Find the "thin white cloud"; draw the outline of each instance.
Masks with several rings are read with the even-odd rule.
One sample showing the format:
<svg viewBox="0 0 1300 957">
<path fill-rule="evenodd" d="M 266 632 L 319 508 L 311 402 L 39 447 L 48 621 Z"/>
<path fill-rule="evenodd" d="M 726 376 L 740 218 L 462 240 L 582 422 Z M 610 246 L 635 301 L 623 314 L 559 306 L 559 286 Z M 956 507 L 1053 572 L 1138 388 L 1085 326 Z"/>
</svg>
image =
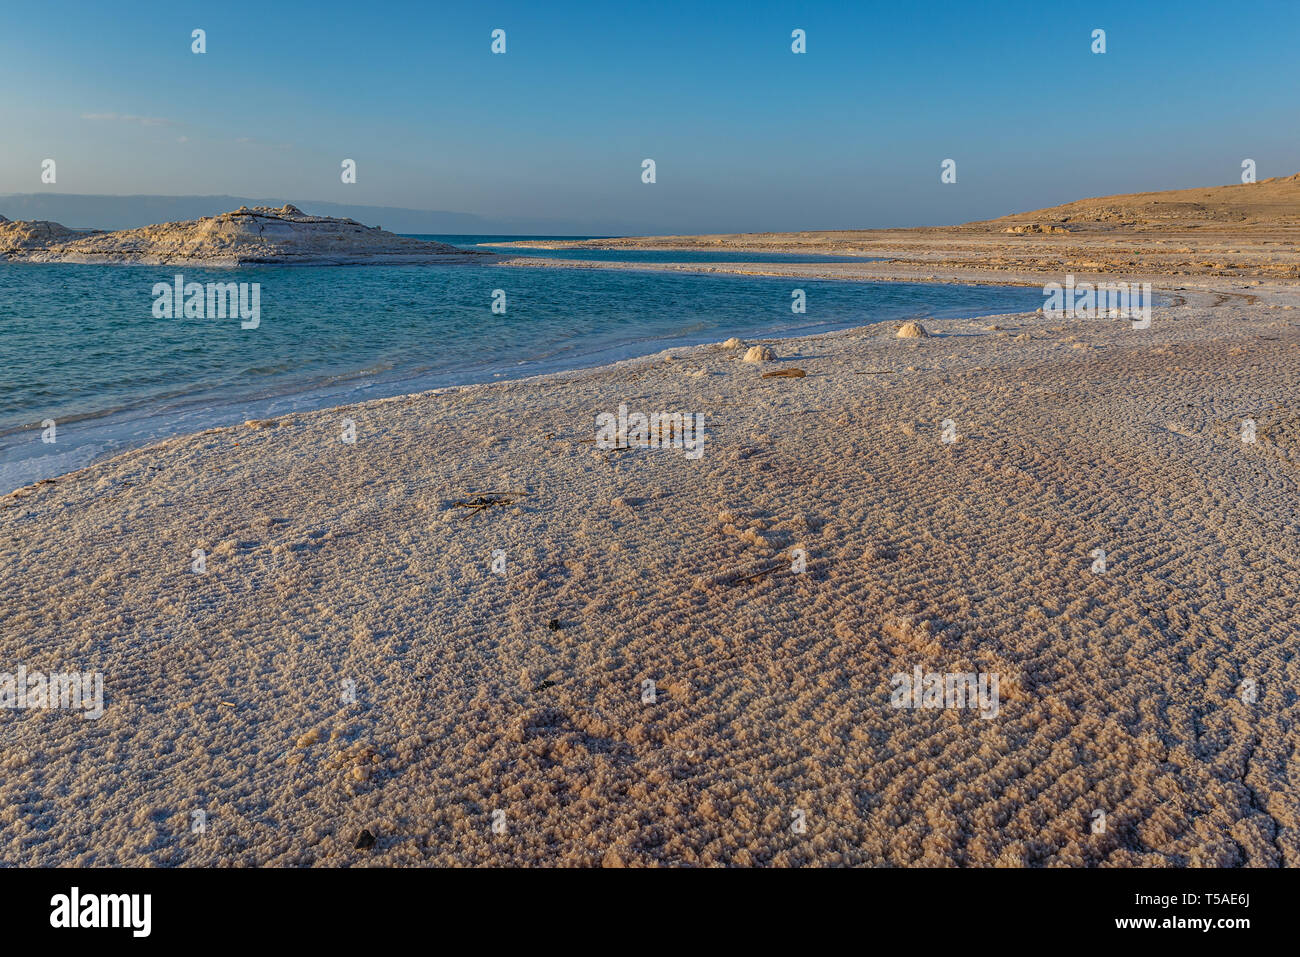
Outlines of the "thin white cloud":
<svg viewBox="0 0 1300 957">
<path fill-rule="evenodd" d="M 292 143 L 276 143 L 265 141 L 255 137 L 249 137 L 245 136 L 236 138 L 234 142 L 243 145 L 247 145 L 278 150 L 288 150 L 294 148 Z"/>
<path fill-rule="evenodd" d="M 121 114 L 114 112 L 105 113 L 81 113 L 81 118 L 86 120 L 129 123 L 138 124 L 144 126 L 169 126 L 176 125 L 173 121 L 163 118 L 139 116 L 128 114 Z"/>
</svg>

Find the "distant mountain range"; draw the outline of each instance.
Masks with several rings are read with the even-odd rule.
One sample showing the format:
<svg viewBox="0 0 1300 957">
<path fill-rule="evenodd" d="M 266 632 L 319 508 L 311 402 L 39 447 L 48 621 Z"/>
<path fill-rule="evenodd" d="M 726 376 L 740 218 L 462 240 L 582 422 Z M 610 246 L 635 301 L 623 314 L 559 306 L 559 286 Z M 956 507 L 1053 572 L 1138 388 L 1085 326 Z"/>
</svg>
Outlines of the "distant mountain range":
<svg viewBox="0 0 1300 957">
<path fill-rule="evenodd" d="M 0 214 L 12 220 L 50 220 L 72 228 L 116 230 L 215 216 L 242 207 L 280 207 L 291 203 L 314 215 L 349 218 L 396 233 L 562 236 L 612 235 L 612 231 L 597 228 L 599 224 L 557 220 L 491 217 L 457 212 L 343 204 L 292 197 L 255 198 L 224 195 L 200 196 L 133 195 L 129 196 L 50 193 L 0 194 Z"/>
</svg>

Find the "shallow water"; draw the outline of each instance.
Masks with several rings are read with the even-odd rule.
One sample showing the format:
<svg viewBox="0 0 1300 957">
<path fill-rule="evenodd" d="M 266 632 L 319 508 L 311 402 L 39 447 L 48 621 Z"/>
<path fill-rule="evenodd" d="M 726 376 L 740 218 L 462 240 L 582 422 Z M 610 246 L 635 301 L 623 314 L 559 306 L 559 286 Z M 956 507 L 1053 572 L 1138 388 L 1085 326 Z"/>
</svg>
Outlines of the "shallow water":
<svg viewBox="0 0 1300 957">
<path fill-rule="evenodd" d="M 578 260 L 641 263 L 803 263 L 830 262 L 868 262 L 881 261 L 879 257 L 832 255 L 809 253 L 778 253 L 699 249 L 677 250 L 598 249 L 594 248 L 570 249 L 552 249 L 504 246 L 499 243 L 515 240 L 537 240 L 541 237 L 476 237 L 460 235 L 423 235 L 418 238 L 431 239 L 459 246 L 479 248 L 505 255 Z M 602 237 L 554 237 L 568 241 L 578 238 L 606 238 Z"/>
<path fill-rule="evenodd" d="M 134 444 L 222 424 L 424 389 L 587 366 L 671 347 L 728 338 L 803 334 L 901 318 L 974 316 L 1037 309 L 1043 294 L 1036 288 L 873 283 L 632 271 L 534 269 L 485 265 L 276 267 L 205 270 L 179 267 L 0 264 L 0 483 L 5 489 L 86 464 L 95 457 Z M 187 282 L 260 284 L 260 323 L 246 330 L 237 318 L 154 318 L 154 284 L 171 282 L 179 271 Z M 805 289 L 807 313 L 791 313 L 791 291 Z M 505 293 L 505 314 L 492 313 L 494 289 Z M 42 442 L 44 420 L 56 422 L 55 443 Z"/>
</svg>

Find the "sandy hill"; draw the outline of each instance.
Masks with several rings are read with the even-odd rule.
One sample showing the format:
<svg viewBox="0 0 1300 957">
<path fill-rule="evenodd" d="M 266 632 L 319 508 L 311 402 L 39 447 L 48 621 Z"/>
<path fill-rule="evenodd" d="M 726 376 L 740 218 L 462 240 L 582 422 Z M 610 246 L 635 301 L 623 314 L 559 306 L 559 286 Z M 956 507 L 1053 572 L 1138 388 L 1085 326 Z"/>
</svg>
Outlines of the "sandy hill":
<svg viewBox="0 0 1300 957">
<path fill-rule="evenodd" d="M 1300 173 L 1291 176 L 1268 179 L 1256 183 L 1117 195 L 1079 200 L 1061 205 L 968 224 L 960 228 L 1025 233 L 1117 229 L 1141 231 L 1159 229 L 1272 227 L 1300 225 Z"/>
<path fill-rule="evenodd" d="M 35 262 L 128 263 L 209 265 L 272 264 L 420 263 L 477 256 L 446 244 L 407 238 L 345 218 L 312 216 L 288 204 L 280 208 L 246 207 L 212 217 L 127 230 L 89 234 L 78 233 L 54 223 L 0 223 L 0 255 Z"/>
</svg>

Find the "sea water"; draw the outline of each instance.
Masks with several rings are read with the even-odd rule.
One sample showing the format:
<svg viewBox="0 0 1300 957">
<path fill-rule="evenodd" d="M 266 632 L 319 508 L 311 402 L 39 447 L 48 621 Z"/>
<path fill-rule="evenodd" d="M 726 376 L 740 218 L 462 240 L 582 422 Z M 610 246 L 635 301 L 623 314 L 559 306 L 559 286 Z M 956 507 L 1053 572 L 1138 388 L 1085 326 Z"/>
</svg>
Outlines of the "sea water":
<svg viewBox="0 0 1300 957">
<path fill-rule="evenodd" d="M 569 269 L 467 265 L 190 268 L 171 266 L 0 263 L 0 493 L 141 443 L 224 424 L 428 389 L 590 366 L 674 347 L 726 339 L 788 336 L 906 318 L 964 317 L 1033 310 L 1042 304 L 1041 289 L 1026 287 L 860 282 L 623 270 Z M 261 321 L 247 329 L 239 318 L 156 318 L 153 289 L 161 284 L 173 285 L 179 273 L 186 283 L 259 284 Z M 825 262 L 839 257 L 757 254 L 742 261 Z M 604 251 L 601 256 L 612 261 L 647 262 L 639 251 Z M 451 237 L 465 247 L 499 241 L 502 237 Z M 677 253 L 662 261 L 723 261 L 715 254 L 697 257 Z M 794 289 L 805 290 L 806 313 L 791 312 Z M 565 258 L 592 258 L 590 250 L 549 251 Z"/>
</svg>

